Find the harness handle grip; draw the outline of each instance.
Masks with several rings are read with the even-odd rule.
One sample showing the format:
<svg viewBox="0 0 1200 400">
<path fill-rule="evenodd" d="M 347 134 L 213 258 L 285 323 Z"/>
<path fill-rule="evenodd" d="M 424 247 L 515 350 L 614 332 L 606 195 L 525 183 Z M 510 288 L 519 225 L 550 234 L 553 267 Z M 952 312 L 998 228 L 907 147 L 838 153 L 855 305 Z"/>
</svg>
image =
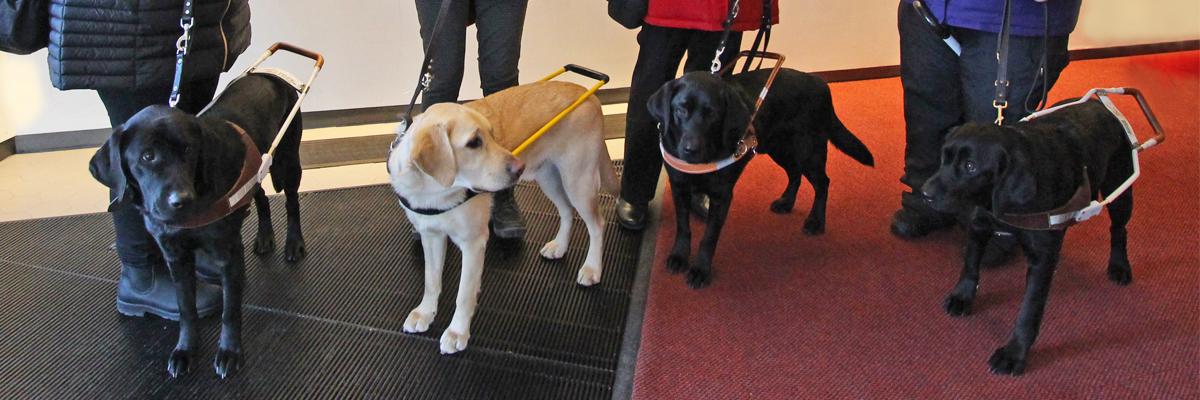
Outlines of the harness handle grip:
<svg viewBox="0 0 1200 400">
<path fill-rule="evenodd" d="M 266 51 L 270 54 L 273 54 L 279 50 L 284 50 L 290 52 L 315 60 L 316 64 L 315 65 L 318 69 L 322 68 L 324 63 L 324 58 L 322 54 L 309 50 L 295 46 L 285 42 L 276 42 Z"/>
<path fill-rule="evenodd" d="M 725 75 L 737 62 L 739 58 L 745 57 L 747 64 L 756 58 L 776 60 L 776 66 L 772 69 L 776 69 L 783 63 L 786 58 L 784 55 L 772 52 L 756 51 L 744 50 L 737 54 L 733 60 L 719 71 L 719 75 Z"/>
<path fill-rule="evenodd" d="M 1135 98 L 1149 123 L 1155 133 L 1155 137 L 1144 142 L 1138 149 L 1141 150 L 1160 144 L 1165 141 L 1165 132 L 1141 91 L 1135 88 L 1127 87 L 1122 89 L 1124 94 L 1132 95 Z"/>
<path fill-rule="evenodd" d="M 568 64 L 563 67 L 564 70 L 572 72 L 597 80 L 607 83 L 611 80 L 608 75 L 593 69 L 574 64 Z"/>
</svg>

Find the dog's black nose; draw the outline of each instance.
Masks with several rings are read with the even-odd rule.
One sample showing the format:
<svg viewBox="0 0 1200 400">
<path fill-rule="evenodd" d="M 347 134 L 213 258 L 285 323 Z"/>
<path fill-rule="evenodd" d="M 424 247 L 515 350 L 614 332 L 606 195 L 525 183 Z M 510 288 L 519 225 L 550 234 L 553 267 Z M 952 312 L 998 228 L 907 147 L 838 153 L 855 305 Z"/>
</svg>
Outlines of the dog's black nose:
<svg viewBox="0 0 1200 400">
<path fill-rule="evenodd" d="M 192 202 L 193 198 L 192 194 L 183 192 L 172 192 L 168 197 L 168 205 L 174 209 L 178 210 L 183 208 L 187 206 Z"/>
<path fill-rule="evenodd" d="M 687 155 L 695 155 L 698 150 L 698 146 L 694 143 L 684 143 L 682 146 L 682 152 Z"/>
</svg>

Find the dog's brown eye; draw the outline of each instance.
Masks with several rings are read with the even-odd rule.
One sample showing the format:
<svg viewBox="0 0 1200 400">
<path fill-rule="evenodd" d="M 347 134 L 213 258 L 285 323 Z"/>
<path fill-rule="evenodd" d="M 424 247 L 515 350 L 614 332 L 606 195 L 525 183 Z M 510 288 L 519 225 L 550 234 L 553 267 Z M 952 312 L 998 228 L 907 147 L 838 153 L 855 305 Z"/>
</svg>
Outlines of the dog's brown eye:
<svg viewBox="0 0 1200 400">
<path fill-rule="evenodd" d="M 466 147 L 472 149 L 481 147 L 482 143 L 482 138 L 478 136 L 474 136 L 470 141 L 466 143 Z"/>
<path fill-rule="evenodd" d="M 155 155 L 151 152 L 147 151 L 143 153 L 142 153 L 141 157 L 142 161 L 148 162 L 152 162 L 156 159 Z"/>
<path fill-rule="evenodd" d="M 964 167 L 965 171 L 969 174 L 974 174 L 977 172 L 977 168 L 976 164 L 972 161 L 967 161 L 964 165 Z"/>
</svg>

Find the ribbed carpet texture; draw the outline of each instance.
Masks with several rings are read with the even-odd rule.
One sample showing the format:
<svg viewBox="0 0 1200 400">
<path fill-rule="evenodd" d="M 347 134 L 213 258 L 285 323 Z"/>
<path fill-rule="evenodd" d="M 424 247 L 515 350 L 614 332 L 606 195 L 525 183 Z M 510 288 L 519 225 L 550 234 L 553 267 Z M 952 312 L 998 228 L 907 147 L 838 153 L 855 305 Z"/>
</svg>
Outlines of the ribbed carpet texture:
<svg viewBox="0 0 1200 400">
<path fill-rule="evenodd" d="M 952 319 L 941 310 L 941 301 L 958 277 L 964 233 L 957 229 L 913 241 L 899 240 L 888 231 L 889 218 L 899 205 L 904 144 L 901 84 L 895 79 L 832 84 L 835 107 L 845 124 L 873 150 L 878 167 L 867 168 L 838 153 L 829 158 L 830 189 L 827 234 L 808 237 L 800 232 L 811 201 L 811 186 L 804 184 L 792 215 L 774 215 L 767 209 L 787 182 L 784 173 L 765 157 L 753 161 L 738 185 L 733 207 L 716 252 L 714 284 L 703 290 L 688 289 L 681 276 L 668 274 L 664 265 L 675 231 L 671 201 L 664 201 L 635 381 L 635 399 L 751 398 L 755 399 L 898 398 L 1056 398 L 1171 399 L 1200 398 L 1200 298 L 1197 148 L 1200 125 L 1200 53 L 1194 51 L 1071 63 L 1050 95 L 1052 101 L 1079 96 L 1092 87 L 1132 86 L 1143 89 L 1169 135 L 1166 143 L 1142 154 L 1142 176 L 1134 186 L 1136 207 L 1129 231 L 1134 283 L 1120 288 L 1106 279 L 1109 239 L 1107 214 L 1069 229 L 1041 331 L 1023 377 L 994 376 L 988 372 L 987 357 L 1009 337 L 1024 290 L 1025 261 L 1021 256 L 1000 267 L 984 269 L 972 316 Z M 1117 101 L 1143 139 L 1152 134 L 1131 99 Z M 703 227 L 694 222 L 695 239 Z"/>
</svg>

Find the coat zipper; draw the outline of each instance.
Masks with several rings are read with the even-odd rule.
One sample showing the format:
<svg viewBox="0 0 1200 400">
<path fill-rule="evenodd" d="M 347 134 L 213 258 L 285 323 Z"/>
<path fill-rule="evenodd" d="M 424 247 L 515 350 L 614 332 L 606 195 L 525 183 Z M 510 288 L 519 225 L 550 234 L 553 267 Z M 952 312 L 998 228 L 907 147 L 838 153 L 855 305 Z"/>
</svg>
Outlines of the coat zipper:
<svg viewBox="0 0 1200 400">
<path fill-rule="evenodd" d="M 227 69 L 232 66 L 227 65 L 229 57 L 229 46 L 223 23 L 227 16 L 233 0 L 228 0 L 225 10 L 224 10 L 218 23 L 218 26 L 222 41 L 224 51 L 223 56 L 222 68 Z"/>
</svg>

